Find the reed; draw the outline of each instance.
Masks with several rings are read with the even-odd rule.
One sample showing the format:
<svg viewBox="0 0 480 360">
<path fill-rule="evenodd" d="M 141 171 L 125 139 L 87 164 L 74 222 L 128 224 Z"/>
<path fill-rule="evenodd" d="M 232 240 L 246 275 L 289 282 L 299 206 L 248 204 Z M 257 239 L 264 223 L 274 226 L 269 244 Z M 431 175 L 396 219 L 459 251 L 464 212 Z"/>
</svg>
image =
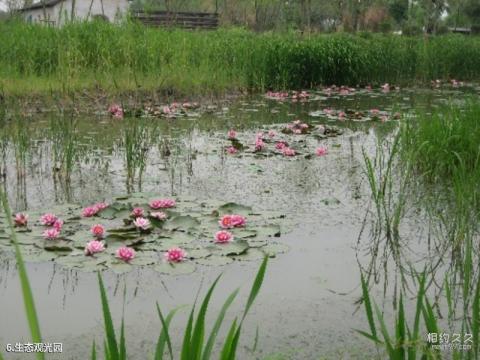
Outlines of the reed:
<svg viewBox="0 0 480 360">
<path fill-rule="evenodd" d="M 152 29 L 127 21 L 121 24 L 87 23 L 71 23 L 59 29 L 12 21 L 0 23 L 0 86 L 6 94 L 22 94 L 78 91 L 86 88 L 95 89 L 99 86 L 111 92 L 146 90 L 201 94 L 244 89 L 256 90 L 312 87 L 321 84 L 340 84 L 351 85 L 388 82 L 398 84 L 453 78 L 471 80 L 480 78 L 480 38 L 451 35 L 427 38 L 384 35 L 363 36 L 344 34 L 320 34 L 304 36 L 292 32 L 259 34 L 239 29 L 221 29 L 211 32 L 196 32 Z"/>
</svg>

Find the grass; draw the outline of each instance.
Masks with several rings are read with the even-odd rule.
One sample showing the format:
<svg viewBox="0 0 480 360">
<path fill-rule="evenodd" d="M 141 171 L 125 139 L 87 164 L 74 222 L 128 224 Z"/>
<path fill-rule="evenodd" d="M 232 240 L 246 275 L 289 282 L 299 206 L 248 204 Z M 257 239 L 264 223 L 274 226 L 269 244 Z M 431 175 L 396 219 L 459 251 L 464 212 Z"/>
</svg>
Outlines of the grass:
<svg viewBox="0 0 480 360">
<path fill-rule="evenodd" d="M 397 249 L 402 257 L 401 249 L 408 246 L 400 246 L 396 240 L 401 238 L 397 228 L 403 216 L 403 211 L 395 211 L 399 203 L 405 205 L 407 199 L 426 211 L 426 221 L 430 224 L 428 241 L 431 258 L 424 258 L 426 269 L 420 276 L 412 269 L 413 264 L 408 258 L 402 259 L 411 269 L 402 273 L 402 285 L 394 288 L 394 303 L 396 307 L 393 336 L 389 331 L 384 315 L 373 301 L 369 293 L 369 279 L 373 271 L 370 267 L 361 278 L 363 301 L 370 332 L 358 331 L 362 335 L 382 347 L 389 359 L 434 359 L 446 357 L 456 359 L 478 359 L 480 354 L 478 345 L 480 324 L 480 256 L 478 244 L 480 205 L 479 201 L 480 181 L 480 103 L 468 99 L 464 106 L 445 106 L 430 113 L 419 112 L 415 118 L 403 121 L 390 149 L 385 149 L 384 143 L 377 145 L 377 156 L 372 159 L 364 154 L 366 171 L 376 211 L 376 225 L 389 241 L 388 233 L 393 233 L 393 250 Z M 431 333 L 441 333 L 440 323 L 448 328 L 447 333 L 473 334 L 473 349 L 469 351 L 454 351 L 450 354 L 443 354 L 434 349 L 418 334 Z M 404 304 L 407 291 L 412 291 L 407 284 L 407 273 L 411 274 L 413 282 L 417 285 L 415 296 L 416 300 L 413 324 L 409 326 Z M 427 289 L 430 285 L 437 293 L 432 303 L 427 295 Z M 373 249 L 372 255 L 377 256 L 378 247 Z M 443 282 L 438 280 L 438 276 L 444 276 Z"/>
<path fill-rule="evenodd" d="M 32 343 L 41 343 L 42 341 L 41 333 L 33 295 L 28 277 L 26 269 L 14 229 L 12 216 L 6 195 L 2 189 L 0 189 L 0 197 L 7 222 L 11 235 L 11 240 L 14 246 L 18 270 L 25 308 L 25 313 L 29 326 Z M 42 360 L 45 358 L 43 352 L 38 352 L 36 355 L 37 359 Z"/>
<path fill-rule="evenodd" d="M 143 90 L 161 90 L 167 93 L 206 94 L 246 89 L 253 90 L 312 87 L 321 84 L 342 84 L 351 85 L 386 82 L 399 84 L 442 78 L 480 79 L 480 38 L 451 35 L 431 38 L 388 35 L 376 35 L 360 36 L 345 34 L 312 35 L 304 36 L 294 33 L 268 33 L 258 34 L 239 29 L 221 29 L 211 32 L 199 32 L 154 29 L 128 22 L 118 25 L 100 23 L 73 23 L 58 29 L 11 21 L 0 23 L 0 87 L 6 95 L 45 94 L 103 88 L 110 93 Z"/>
<path fill-rule="evenodd" d="M 221 277 L 221 274 L 213 283 L 205 296 L 197 313 L 195 312 L 196 304 L 193 305 L 186 326 L 179 358 L 183 360 L 208 360 L 212 358 L 212 352 L 217 336 L 222 325 L 227 311 L 237 296 L 239 289 L 234 290 L 225 301 L 207 338 L 206 335 L 206 316 L 210 301 L 216 286 Z M 6 194 L 0 188 L 0 197 L 11 234 L 11 240 L 14 245 L 20 279 L 25 306 L 25 311 L 30 329 L 32 341 L 37 344 L 41 342 L 40 327 L 28 276 L 20 249 L 17 242 L 11 213 Z M 125 325 L 122 317 L 119 339 L 116 334 L 107 295 L 100 271 L 98 277 L 101 303 L 104 321 L 104 329 L 105 337 L 103 359 L 108 360 L 124 360 L 128 359 L 126 343 Z M 241 316 L 234 319 L 229 328 L 229 332 L 221 347 L 220 360 L 235 360 L 243 323 L 258 294 L 263 283 L 269 257 L 265 257 L 262 262 L 252 285 L 245 308 Z M 161 330 L 155 348 L 154 360 L 163 360 L 167 351 L 169 359 L 174 359 L 171 338 L 169 332 L 169 326 L 178 308 L 171 310 L 165 318 L 157 302 L 156 308 L 160 321 Z M 97 356 L 97 347 L 94 339 L 90 353 L 90 359 L 95 360 Z M 40 352 L 36 354 L 38 360 L 44 359 L 44 353 Z M 0 351 L 0 360 L 4 357 Z"/>
</svg>

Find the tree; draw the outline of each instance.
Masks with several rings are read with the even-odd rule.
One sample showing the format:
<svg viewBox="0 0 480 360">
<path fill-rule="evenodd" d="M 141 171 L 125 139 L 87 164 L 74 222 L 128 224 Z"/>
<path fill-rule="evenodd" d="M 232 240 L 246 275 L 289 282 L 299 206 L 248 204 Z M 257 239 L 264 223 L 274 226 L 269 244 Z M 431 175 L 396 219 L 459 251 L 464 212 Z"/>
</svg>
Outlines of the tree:
<svg viewBox="0 0 480 360">
<path fill-rule="evenodd" d="M 408 18 L 409 1 L 407 0 L 392 0 L 389 5 L 389 12 L 391 16 L 396 22 L 397 24 L 402 25 Z"/>
</svg>

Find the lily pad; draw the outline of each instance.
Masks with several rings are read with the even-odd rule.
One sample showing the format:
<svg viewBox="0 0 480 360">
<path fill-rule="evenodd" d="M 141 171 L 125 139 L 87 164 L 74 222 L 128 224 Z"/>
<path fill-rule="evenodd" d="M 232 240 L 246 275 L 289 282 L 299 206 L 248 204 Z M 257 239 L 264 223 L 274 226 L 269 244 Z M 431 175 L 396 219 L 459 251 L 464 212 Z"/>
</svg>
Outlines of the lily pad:
<svg viewBox="0 0 480 360">
<path fill-rule="evenodd" d="M 217 244 L 208 246 L 206 249 L 209 250 L 213 253 L 219 255 L 238 255 L 244 253 L 249 247 L 248 242 L 244 240 L 236 240 L 238 241 L 233 241 L 229 243 L 223 244 Z"/>
<path fill-rule="evenodd" d="M 239 204 L 232 202 L 223 205 L 218 208 L 218 211 L 220 215 L 229 214 L 234 214 L 247 215 L 252 211 L 252 207 Z"/>
<path fill-rule="evenodd" d="M 285 251 L 285 248 L 271 245 L 270 237 L 280 236 L 280 221 L 284 223 L 284 215 L 273 213 L 256 211 L 250 206 L 213 199 L 202 200 L 194 198 L 176 198 L 177 206 L 173 209 L 165 210 L 167 217 L 160 227 L 152 226 L 148 232 L 142 232 L 133 226 L 131 216 L 132 206 L 138 206 L 147 210 L 149 199 L 165 197 L 163 195 L 138 193 L 131 197 L 125 196 L 115 202 L 95 216 L 87 218 L 80 216 L 82 206 L 70 204 L 38 211 L 29 213 L 30 217 L 37 219 L 44 213 L 54 211 L 57 216 L 65 222 L 58 239 L 46 240 L 42 236 L 46 228 L 37 221 L 32 221 L 27 228 L 15 228 L 22 252 L 27 260 L 35 262 L 52 261 L 66 268 L 82 271 L 100 271 L 110 269 L 116 273 L 121 274 L 140 266 L 151 267 L 160 272 L 167 274 L 186 274 L 195 270 L 195 262 L 206 265 L 224 265 L 230 263 L 233 258 L 244 259 L 256 259 L 265 251 L 271 256 L 276 253 Z M 226 244 L 213 243 L 214 234 L 220 230 L 219 220 L 222 215 L 227 213 L 244 215 L 247 219 L 246 227 L 229 229 L 234 234 L 234 241 Z M 89 228 L 97 223 L 105 226 L 106 234 L 102 241 L 106 250 L 88 257 L 84 253 L 85 246 L 94 239 Z M 185 250 L 190 261 L 171 264 L 165 262 L 162 256 L 165 251 L 178 246 Z M 137 256 L 128 263 L 123 262 L 115 257 L 117 249 L 125 246 L 134 248 Z M 13 255 L 13 247 L 9 240 L 5 222 L 0 221 L 1 249 Z"/>
<path fill-rule="evenodd" d="M 192 229 L 200 225 L 200 222 L 196 219 L 189 215 L 180 215 L 182 216 L 177 216 L 172 219 L 171 220 L 166 222 L 164 226 L 165 229 L 178 230 L 187 230 Z"/>
<path fill-rule="evenodd" d="M 208 266 L 224 266 L 234 261 L 231 257 L 225 256 L 212 255 L 206 258 L 203 258 L 197 259 L 194 261 L 198 264 Z"/>
</svg>

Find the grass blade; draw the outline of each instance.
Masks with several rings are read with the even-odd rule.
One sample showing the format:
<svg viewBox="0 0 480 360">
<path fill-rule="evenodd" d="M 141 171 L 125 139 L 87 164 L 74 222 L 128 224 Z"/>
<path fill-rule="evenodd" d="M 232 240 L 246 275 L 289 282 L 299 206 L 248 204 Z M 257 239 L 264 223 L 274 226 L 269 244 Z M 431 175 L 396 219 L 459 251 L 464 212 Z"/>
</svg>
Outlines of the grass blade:
<svg viewBox="0 0 480 360">
<path fill-rule="evenodd" d="M 167 345 L 169 352 L 170 358 L 173 360 L 173 354 L 170 336 L 169 335 L 169 326 L 172 319 L 176 312 L 179 308 L 174 309 L 169 312 L 166 318 L 164 318 L 159 305 L 157 301 L 157 311 L 161 321 L 162 325 L 162 330 L 158 339 L 156 347 L 156 351 L 154 359 L 159 360 L 163 359 L 165 345 Z"/>
<path fill-rule="evenodd" d="M 24 262 L 17 239 L 12 220 L 12 216 L 6 195 L 1 189 L 0 191 L 0 195 L 7 222 L 11 235 L 11 239 L 15 249 L 15 253 L 23 296 L 25 309 L 28 322 L 33 343 L 41 343 L 41 333 L 33 296 Z M 38 351 L 36 354 L 37 359 L 44 359 L 44 353 Z"/>
<path fill-rule="evenodd" d="M 380 329 L 384 339 L 384 342 L 388 352 L 390 360 L 401 359 L 398 355 L 398 354 L 394 349 L 387 329 L 385 323 L 383 316 L 383 315 L 377 305 L 374 303 L 376 314 L 380 324 Z"/>
<path fill-rule="evenodd" d="M 91 360 L 96 360 L 96 347 L 95 340 L 93 340 L 91 352 Z"/>
<path fill-rule="evenodd" d="M 205 318 L 211 296 L 221 276 L 220 274 L 210 288 L 207 293 L 203 301 L 198 314 L 193 331 L 191 343 L 191 350 L 190 357 L 192 360 L 196 360 L 201 358 L 202 354 L 203 343 L 205 331 Z"/>
<path fill-rule="evenodd" d="M 124 319 L 122 316 L 121 330 L 120 339 L 119 350 L 120 348 L 119 354 L 119 358 L 122 360 L 126 360 L 127 357 L 126 352 L 126 345 L 124 329 Z"/>
<path fill-rule="evenodd" d="M 193 323 L 193 319 L 195 307 L 195 304 L 194 304 L 190 313 L 188 323 L 185 332 L 182 346 L 181 355 L 181 360 L 190 360 L 191 339 L 192 333 Z"/>
<path fill-rule="evenodd" d="M 405 351 L 404 347 L 405 343 L 405 338 L 406 332 L 405 328 L 406 324 L 405 319 L 405 315 L 403 301 L 403 295 L 404 294 L 400 293 L 399 305 L 396 329 L 397 346 L 400 358 L 403 359 L 405 358 Z"/>
<path fill-rule="evenodd" d="M 366 313 L 371 333 L 371 336 L 378 342 L 380 341 L 377 336 L 377 335 L 373 313 L 368 287 L 366 283 L 362 272 L 361 277 L 361 282 L 363 298 Z"/>
<path fill-rule="evenodd" d="M 255 299 L 256 298 L 263 283 L 264 277 L 265 274 L 268 261 L 268 257 L 266 256 L 265 256 L 260 267 L 258 271 L 252 287 L 248 298 L 245 310 L 243 316 L 242 321 L 246 316 Z"/>
<path fill-rule="evenodd" d="M 115 333 L 108 302 L 102 278 L 99 272 L 98 274 L 98 278 L 100 290 L 102 306 L 103 313 L 105 326 L 105 330 L 107 337 L 108 353 L 110 360 L 119 360 L 119 352 Z"/>
<path fill-rule="evenodd" d="M 226 360 L 230 359 L 230 355 L 232 347 L 233 339 L 235 335 L 237 327 L 237 318 L 235 318 L 229 330 L 222 349 L 220 357 L 221 360 Z"/>
<path fill-rule="evenodd" d="M 473 344 L 474 354 L 478 354 L 478 344 L 479 338 L 480 316 L 480 277 L 478 278 L 476 289 L 475 296 L 473 300 L 472 309 L 472 328 Z"/>
<path fill-rule="evenodd" d="M 216 320 L 206 344 L 203 354 L 202 359 L 205 360 L 209 360 L 211 355 L 211 351 L 212 351 L 215 340 L 220 328 L 225 316 L 226 312 L 234 300 L 238 293 L 240 289 L 236 289 L 227 299 L 224 304 Z"/>
</svg>

